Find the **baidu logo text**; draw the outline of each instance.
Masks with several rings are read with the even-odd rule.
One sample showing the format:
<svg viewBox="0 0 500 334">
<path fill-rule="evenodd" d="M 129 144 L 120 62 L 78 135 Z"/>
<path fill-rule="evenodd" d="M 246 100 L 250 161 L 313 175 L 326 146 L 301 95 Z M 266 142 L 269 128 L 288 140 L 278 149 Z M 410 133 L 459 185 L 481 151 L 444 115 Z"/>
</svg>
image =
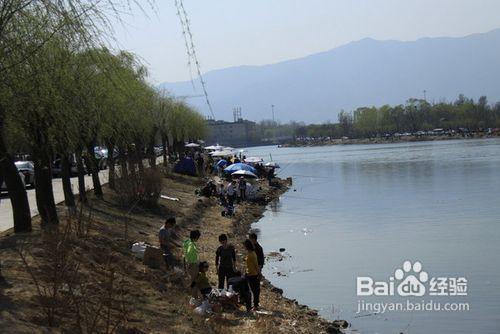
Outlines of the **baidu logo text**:
<svg viewBox="0 0 500 334">
<path fill-rule="evenodd" d="M 388 281 L 375 281 L 370 277 L 357 277 L 357 296 L 391 296 L 398 295 L 404 297 L 422 297 L 427 293 L 432 296 L 467 296 L 467 279 L 464 277 L 454 278 L 456 277 L 433 277 L 429 279 L 428 273 L 424 271 L 421 262 L 417 261 L 413 263 L 410 261 L 405 261 L 401 268 L 397 268 L 392 276 L 390 276 Z"/>
</svg>

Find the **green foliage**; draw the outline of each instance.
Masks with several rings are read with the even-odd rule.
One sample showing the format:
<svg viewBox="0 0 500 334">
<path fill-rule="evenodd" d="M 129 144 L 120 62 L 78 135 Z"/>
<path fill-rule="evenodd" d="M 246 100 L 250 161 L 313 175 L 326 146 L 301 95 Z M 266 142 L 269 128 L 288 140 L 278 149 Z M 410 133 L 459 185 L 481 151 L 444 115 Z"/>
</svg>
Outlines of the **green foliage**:
<svg viewBox="0 0 500 334">
<path fill-rule="evenodd" d="M 490 127 L 498 127 L 500 124 L 500 111 L 497 106 L 493 107 L 489 106 L 485 97 L 481 97 L 477 103 L 461 95 L 454 103 L 446 103 L 430 104 L 424 100 L 410 99 L 405 106 L 401 105 L 393 107 L 388 106 L 384 106 L 380 108 L 363 108 L 357 109 L 354 113 L 354 122 L 353 127 L 355 135 L 359 137 L 372 137 L 388 133 L 401 132 L 412 132 L 430 130 L 437 128 L 451 129 L 466 128 L 475 131 Z"/>
<path fill-rule="evenodd" d="M 11 151 L 22 151 L 28 154 L 40 149 L 48 153 L 71 153 L 78 149 L 108 143 L 126 149 L 132 145 L 144 146 L 148 142 L 157 142 L 160 134 L 170 136 L 180 141 L 205 137 L 206 131 L 205 120 L 200 114 L 183 103 L 176 102 L 168 96 L 162 96 L 146 82 L 147 71 L 132 54 L 122 51 L 115 54 L 106 48 L 87 48 L 84 39 L 89 36 L 39 30 L 34 34 L 32 39 L 25 41 L 23 47 L 30 49 L 35 45 L 39 45 L 36 57 L 30 57 L 23 60 L 23 66 L 6 66 L 0 90 L 1 102 L 7 112 L 5 116 L 7 124 L 5 131 L 9 140 Z M 8 59 L 13 65 L 21 59 L 12 57 Z M 33 17 L 32 22 L 42 19 Z"/>
<path fill-rule="evenodd" d="M 489 128 L 500 128 L 500 103 L 490 106 L 487 101 L 486 97 L 481 97 L 477 102 L 460 95 L 455 102 L 431 104 L 423 100 L 411 99 L 404 105 L 391 106 L 385 105 L 379 108 L 373 107 L 365 107 L 357 109 L 351 113 L 343 111 L 339 114 L 338 124 L 314 124 L 296 127 L 292 134 L 297 137 L 324 137 L 339 138 L 344 136 L 358 138 L 364 138 L 382 136 L 389 134 L 422 131 L 428 131 L 436 128 L 451 129 L 466 128 L 473 131 Z"/>
<path fill-rule="evenodd" d="M 175 140 L 181 141 L 192 140 L 205 137 L 207 132 L 207 128 L 205 120 L 201 114 L 191 109 L 183 102 L 174 102 L 169 105 L 167 117 L 168 131 Z"/>
<path fill-rule="evenodd" d="M 132 53 L 110 50 L 101 44 L 107 25 L 108 12 L 118 15 L 124 6 L 129 7 L 129 1 L 99 0 L 74 1 L 58 0 L 5 0 L 0 2 L 0 134 L 2 141 L 7 143 L 6 153 L 22 153 L 30 155 L 35 162 L 35 174 L 47 181 L 42 189 L 41 182 L 36 182 L 37 207 L 53 202 L 50 175 L 51 160 L 57 155 L 70 157 L 73 153 L 85 153 L 94 177 L 97 172 L 92 150 L 97 145 L 110 147 L 109 155 L 113 156 L 113 148 L 119 149 L 124 175 L 129 170 L 131 174 L 142 169 L 147 151 L 152 161 L 153 146 L 166 138 L 175 138 L 178 142 L 201 139 L 206 134 L 205 119 L 186 104 L 176 102 L 172 97 L 163 96 L 147 82 L 147 70 Z"/>
</svg>

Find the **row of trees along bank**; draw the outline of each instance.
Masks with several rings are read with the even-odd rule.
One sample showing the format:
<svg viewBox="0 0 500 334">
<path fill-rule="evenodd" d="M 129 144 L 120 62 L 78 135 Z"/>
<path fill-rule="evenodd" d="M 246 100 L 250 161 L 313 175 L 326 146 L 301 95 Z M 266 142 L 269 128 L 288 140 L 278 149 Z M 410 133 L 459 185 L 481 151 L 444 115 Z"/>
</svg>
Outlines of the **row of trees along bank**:
<svg viewBox="0 0 500 334">
<path fill-rule="evenodd" d="M 149 159 L 151 167 L 156 168 L 154 145 L 161 142 L 165 153 L 185 140 L 202 138 L 205 134 L 205 122 L 202 116 L 184 104 L 160 93 L 146 82 L 147 72 L 134 55 L 123 51 L 113 52 L 105 47 L 103 41 L 110 37 L 102 32 L 110 30 L 108 15 L 115 17 L 132 5 L 126 1 L 98 0 L 1 0 L 0 5 L 0 179 L 5 180 L 12 205 L 15 232 L 31 232 L 31 216 L 26 191 L 14 163 L 14 154 L 20 152 L 29 154 L 34 162 L 36 201 L 43 225 L 58 224 L 58 219 L 52 186 L 52 158 L 56 155 L 61 156 L 62 180 L 66 205 L 71 208 L 76 206 L 70 183 L 70 159 L 74 154 L 77 163 L 80 201 L 86 202 L 83 158 L 92 176 L 95 195 L 101 198 L 103 194 L 98 175 L 99 170 L 94 152 L 94 146 L 103 145 L 108 149 L 109 183 L 113 189 L 117 176 L 114 163 L 120 165 L 120 178 L 142 169 L 143 159 Z M 118 152 L 116 160 L 112 152 Z"/>
<path fill-rule="evenodd" d="M 308 125 L 298 122 L 291 122 L 283 125 L 272 121 L 262 121 L 257 126 L 257 133 L 261 138 L 298 137 L 306 137 L 317 138 L 321 137 L 340 138 L 346 136 L 350 138 L 365 138 L 382 137 L 389 134 L 432 130 L 438 128 L 458 130 L 460 128 L 464 128 L 472 132 L 482 131 L 489 128 L 500 128 L 500 102 L 493 104 L 489 104 L 486 97 L 481 97 L 476 101 L 461 95 L 453 102 L 430 103 L 420 99 L 409 99 L 405 105 L 373 107 L 362 107 L 351 112 L 343 111 L 339 113 L 337 123 L 328 122 L 321 124 L 312 124 Z"/>
</svg>

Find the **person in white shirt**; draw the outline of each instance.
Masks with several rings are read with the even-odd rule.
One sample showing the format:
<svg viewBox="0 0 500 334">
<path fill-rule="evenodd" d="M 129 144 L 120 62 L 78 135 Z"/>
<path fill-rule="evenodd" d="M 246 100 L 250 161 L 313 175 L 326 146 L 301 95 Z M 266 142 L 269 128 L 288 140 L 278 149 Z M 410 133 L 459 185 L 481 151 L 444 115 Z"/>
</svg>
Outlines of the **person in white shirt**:
<svg viewBox="0 0 500 334">
<path fill-rule="evenodd" d="M 224 183 L 222 182 L 217 185 L 217 194 L 219 198 L 220 203 L 225 206 L 226 201 L 225 196 L 225 190 Z"/>
</svg>

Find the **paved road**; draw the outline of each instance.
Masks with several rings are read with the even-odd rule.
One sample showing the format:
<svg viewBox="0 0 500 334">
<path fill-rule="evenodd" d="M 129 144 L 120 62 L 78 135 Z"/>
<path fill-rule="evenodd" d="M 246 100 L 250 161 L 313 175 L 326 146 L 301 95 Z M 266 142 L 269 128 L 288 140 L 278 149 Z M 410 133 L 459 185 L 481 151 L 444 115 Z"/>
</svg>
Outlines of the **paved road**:
<svg viewBox="0 0 500 334">
<path fill-rule="evenodd" d="M 0 195 L 0 232 L 13 228 L 13 215 L 10 200 L 6 192 L 2 192 Z M 55 202 L 59 203 L 64 201 L 64 193 L 62 187 L 62 178 L 55 178 L 53 181 L 53 186 Z M 34 189 L 27 189 L 29 203 L 32 217 L 38 214 Z M 104 184 L 108 182 L 108 170 L 102 170 L 99 174 L 101 184 Z M 72 187 L 74 194 L 78 195 L 78 182 L 77 177 L 71 178 Z M 92 176 L 85 176 L 85 185 L 88 190 L 93 189 Z M 163 159 L 161 156 L 157 158 L 157 164 L 163 163 Z M 144 160 L 145 167 L 149 166 L 148 160 Z M 116 171 L 119 172 L 119 166 L 116 166 Z"/>
<path fill-rule="evenodd" d="M 10 200 L 6 192 L 2 192 L 0 196 L 0 232 L 1 232 L 13 227 L 13 215 Z M 64 201 L 64 193 L 62 187 L 62 178 L 55 178 L 53 181 L 54 194 L 55 202 L 58 203 Z M 31 215 L 34 216 L 38 214 L 34 189 L 27 189 L 28 198 L 31 212 Z M 100 179 L 102 184 L 107 183 L 108 179 L 108 170 L 104 170 L 99 173 Z M 73 192 L 78 195 L 78 183 L 77 176 L 71 179 Z M 92 189 L 93 185 L 91 176 L 85 176 L 85 182 L 87 189 Z"/>
</svg>

